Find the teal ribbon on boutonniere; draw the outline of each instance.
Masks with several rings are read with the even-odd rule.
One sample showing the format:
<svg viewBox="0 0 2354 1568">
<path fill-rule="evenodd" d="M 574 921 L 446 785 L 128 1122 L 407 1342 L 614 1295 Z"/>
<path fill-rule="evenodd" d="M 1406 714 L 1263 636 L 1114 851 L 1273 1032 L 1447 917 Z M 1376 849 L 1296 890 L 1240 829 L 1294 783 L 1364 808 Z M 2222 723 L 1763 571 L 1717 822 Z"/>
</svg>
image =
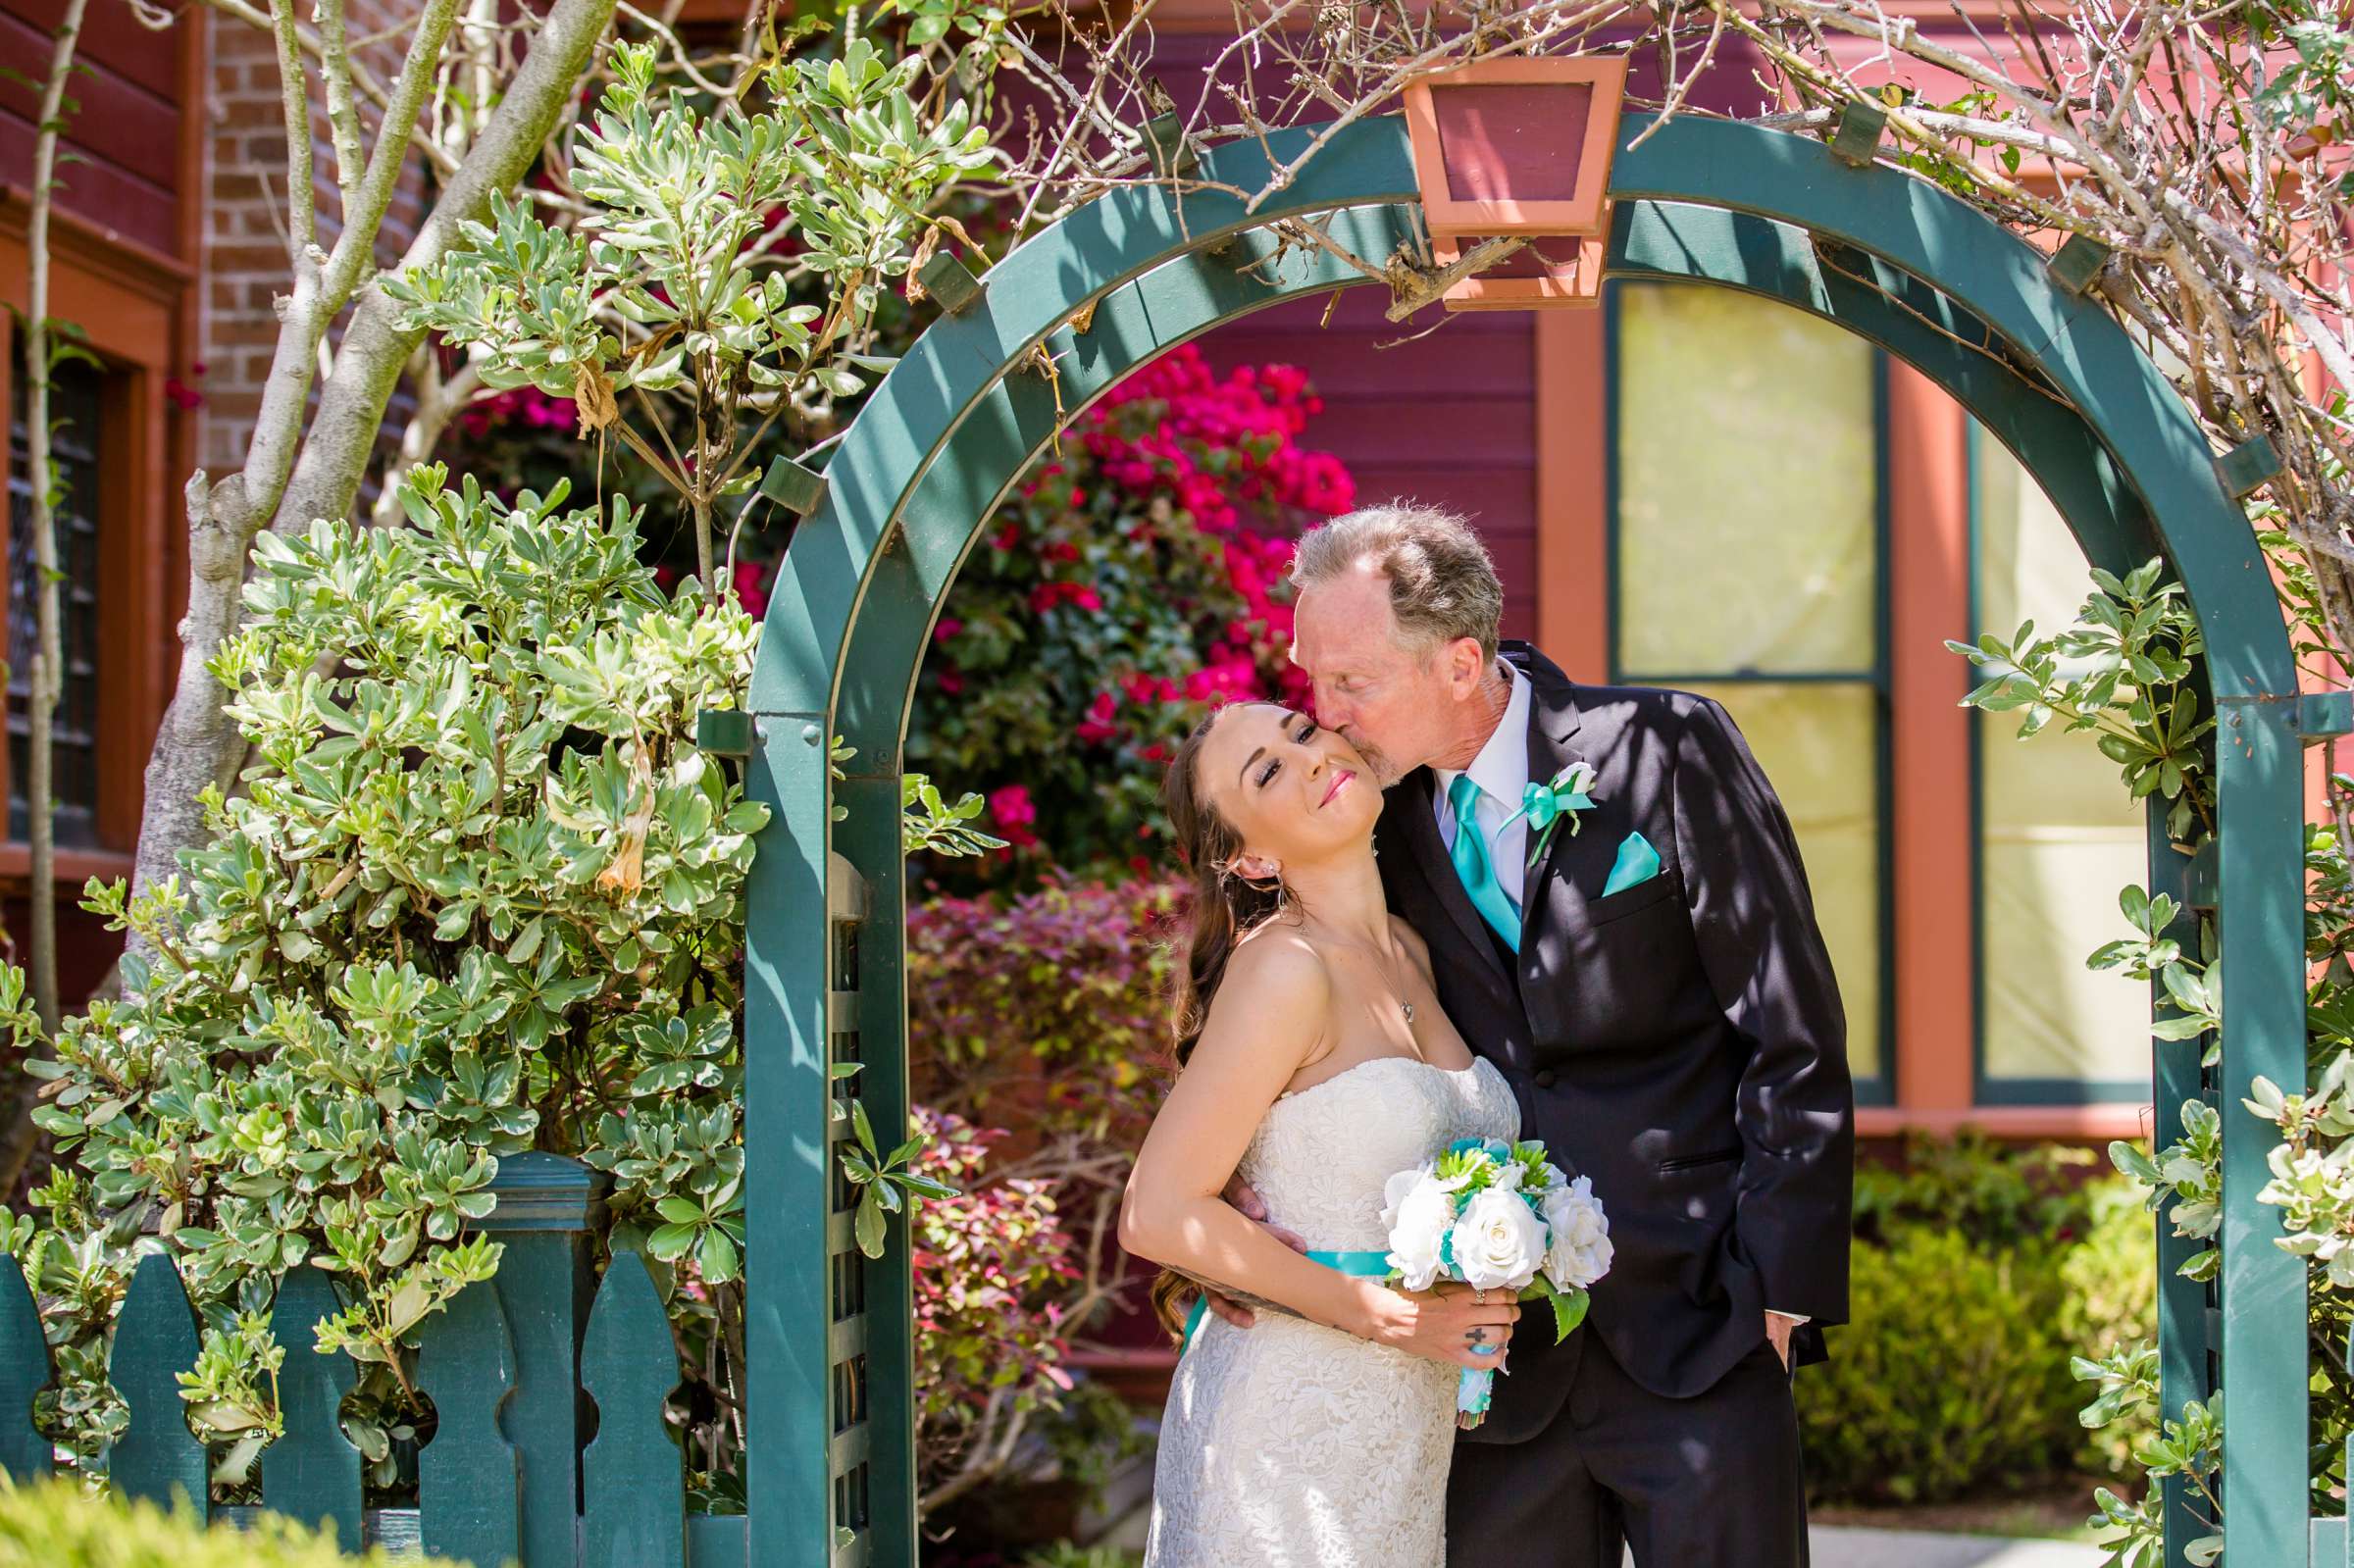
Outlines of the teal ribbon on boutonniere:
<svg viewBox="0 0 2354 1568">
<path fill-rule="evenodd" d="M 1543 855 L 1553 832 L 1565 818 L 1574 836 L 1580 827 L 1577 813 L 1594 807 L 1589 792 L 1596 780 L 1595 769 L 1582 759 L 1565 765 L 1550 782 L 1530 782 L 1524 788 L 1522 808 L 1499 826 L 1508 826 L 1515 818 L 1525 815 L 1535 835 L 1529 852 L 1532 861 Z"/>
</svg>

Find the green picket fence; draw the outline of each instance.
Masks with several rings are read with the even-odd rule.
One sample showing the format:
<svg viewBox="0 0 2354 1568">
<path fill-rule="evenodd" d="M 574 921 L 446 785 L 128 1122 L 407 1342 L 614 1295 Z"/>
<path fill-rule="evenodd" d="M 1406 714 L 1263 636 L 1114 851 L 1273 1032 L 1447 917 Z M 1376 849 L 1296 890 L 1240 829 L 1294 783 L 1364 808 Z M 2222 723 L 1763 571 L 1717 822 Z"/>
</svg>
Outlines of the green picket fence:
<svg viewBox="0 0 2354 1568">
<path fill-rule="evenodd" d="M 438 1415 L 436 1432 L 419 1450 L 417 1508 L 364 1509 L 361 1455 L 338 1428 L 337 1407 L 356 1380 L 350 1358 L 314 1350 L 314 1325 L 339 1308 L 326 1275 L 306 1268 L 287 1276 L 273 1311 L 273 1331 L 287 1352 L 278 1380 L 285 1433 L 258 1461 L 264 1507 L 334 1529 L 337 1541 L 416 1549 L 490 1568 L 514 1559 L 528 1568 L 672 1568 L 746 1561 L 744 1518 L 687 1514 L 682 1450 L 663 1421 L 663 1398 L 681 1379 L 677 1352 L 658 1291 L 641 1256 L 617 1252 L 599 1283 L 592 1276 L 586 1237 L 599 1219 L 601 1177 L 565 1158 L 529 1152 L 503 1160 L 486 1231 L 507 1247 L 495 1278 L 470 1287 L 423 1328 L 416 1380 Z M 114 1486 L 168 1505 L 179 1492 L 211 1517 L 234 1519 L 253 1510 L 209 1503 L 206 1448 L 188 1430 L 176 1376 L 195 1363 L 198 1324 L 173 1260 L 158 1253 L 139 1262 L 121 1311 L 110 1356 L 110 1379 L 129 1409 L 128 1426 L 108 1456 Z M 16 1479 L 49 1472 L 52 1450 L 31 1424 L 32 1397 L 53 1376 L 31 1294 L 16 1262 L 0 1258 L 0 1468 Z"/>
</svg>

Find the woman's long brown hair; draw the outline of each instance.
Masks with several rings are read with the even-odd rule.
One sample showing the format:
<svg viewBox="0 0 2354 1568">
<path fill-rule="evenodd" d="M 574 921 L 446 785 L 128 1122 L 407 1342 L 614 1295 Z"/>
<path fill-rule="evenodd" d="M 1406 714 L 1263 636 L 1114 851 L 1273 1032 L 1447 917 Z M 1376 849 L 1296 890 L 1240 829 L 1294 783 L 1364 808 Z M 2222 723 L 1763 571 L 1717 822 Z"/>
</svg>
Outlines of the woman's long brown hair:
<svg viewBox="0 0 2354 1568">
<path fill-rule="evenodd" d="M 1163 780 L 1162 800 L 1176 848 L 1192 880 L 1186 961 L 1178 973 L 1172 1010 L 1172 1056 L 1181 1070 L 1199 1039 L 1211 1002 L 1240 939 L 1280 910 L 1284 897 L 1279 882 L 1254 885 L 1227 868 L 1243 848 L 1240 836 L 1200 786 L 1199 760 L 1211 730 L 1226 709 L 1218 707 L 1205 716 L 1181 744 Z M 1178 1306 L 1200 1290 L 1196 1282 L 1164 1268 L 1154 1280 L 1150 1298 L 1156 1316 L 1173 1337 L 1181 1337 L 1184 1317 Z"/>
</svg>

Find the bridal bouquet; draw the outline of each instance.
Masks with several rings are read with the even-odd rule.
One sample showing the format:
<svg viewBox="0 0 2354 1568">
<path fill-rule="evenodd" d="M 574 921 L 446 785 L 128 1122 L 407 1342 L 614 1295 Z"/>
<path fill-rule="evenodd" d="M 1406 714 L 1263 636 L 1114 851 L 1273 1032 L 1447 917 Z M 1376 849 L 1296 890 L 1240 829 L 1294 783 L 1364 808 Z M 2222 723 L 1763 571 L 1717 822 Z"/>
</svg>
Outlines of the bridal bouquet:
<svg viewBox="0 0 2354 1568">
<path fill-rule="evenodd" d="M 1412 1290 L 1428 1290 L 1437 1280 L 1458 1281 L 1481 1290 L 1511 1290 L 1520 1300 L 1547 1299 L 1553 1308 L 1558 1343 L 1583 1321 L 1588 1307 L 1588 1287 L 1606 1273 L 1613 1256 L 1606 1217 L 1587 1177 L 1567 1181 L 1536 1140 L 1458 1139 L 1433 1160 L 1391 1177 L 1385 1186 L 1382 1219 L 1390 1243 L 1388 1281 Z M 1458 1424 L 1465 1430 L 1482 1424 L 1489 1408 L 1494 1371 L 1464 1368 L 1458 1380 Z"/>
</svg>

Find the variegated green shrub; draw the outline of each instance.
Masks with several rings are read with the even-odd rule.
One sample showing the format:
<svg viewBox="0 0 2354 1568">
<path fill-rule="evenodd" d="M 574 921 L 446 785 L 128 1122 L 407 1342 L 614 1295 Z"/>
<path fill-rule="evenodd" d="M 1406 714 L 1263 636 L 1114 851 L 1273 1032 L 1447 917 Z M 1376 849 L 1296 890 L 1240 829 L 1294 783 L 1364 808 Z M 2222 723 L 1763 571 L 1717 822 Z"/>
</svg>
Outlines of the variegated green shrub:
<svg viewBox="0 0 2354 1568">
<path fill-rule="evenodd" d="M 492 222 L 463 224 L 463 241 L 435 267 L 386 279 L 406 323 L 467 352 L 486 385 L 573 398 L 584 430 L 609 430 L 687 504 L 693 519 L 699 576 L 713 581 L 716 503 L 750 491 L 762 473 L 753 458 L 778 421 L 858 396 L 890 360 L 863 351 L 889 283 L 921 264 L 936 242 L 939 221 L 928 215 L 953 188 L 1005 168 L 989 135 L 986 67 L 945 94 L 918 52 L 892 57 L 853 26 L 830 57 L 779 58 L 761 76 L 763 90 L 701 114 L 685 94 L 658 86 L 658 52 L 652 44 L 620 44 L 610 54 L 611 79 L 573 147 L 569 185 L 585 207 L 573 226 L 547 220 L 527 201 L 494 196 Z M 957 6 L 982 52 L 1005 16 L 990 7 Z"/>
<path fill-rule="evenodd" d="M 297 538 L 262 538 L 244 627 L 214 663 L 251 752 L 238 793 L 207 800 L 214 837 L 176 881 L 137 900 L 93 885 L 91 906 L 150 936 L 161 958 L 125 972 L 124 1001 L 97 1004 L 60 1031 L 39 1115 L 66 1160 L 7 1241 L 30 1267 L 65 1371 L 58 1434 L 88 1454 L 118 1421 L 92 1355 L 139 1248 L 173 1252 L 205 1322 L 205 1355 L 184 1381 L 198 1424 L 230 1443 L 220 1478 L 233 1480 L 276 1426 L 265 1314 L 280 1275 L 309 1262 L 335 1274 L 347 1306 L 328 1337 L 364 1367 L 355 1435 L 387 1484 L 398 1430 L 420 1414 L 408 1381 L 418 1328 L 459 1289 L 496 1268 L 498 1247 L 469 1229 L 489 1212 L 497 1157 L 537 1146 L 611 1171 L 617 1227 L 641 1234 L 670 1290 L 729 1308 L 742 1264 L 737 1010 L 743 883 L 764 812 L 692 739 L 697 711 L 736 705 L 748 679 L 757 631 L 737 607 L 656 589 L 627 509 L 565 510 L 563 493 L 504 503 L 429 467 L 404 483 L 405 527 L 372 531 L 322 522 Z"/>
</svg>

